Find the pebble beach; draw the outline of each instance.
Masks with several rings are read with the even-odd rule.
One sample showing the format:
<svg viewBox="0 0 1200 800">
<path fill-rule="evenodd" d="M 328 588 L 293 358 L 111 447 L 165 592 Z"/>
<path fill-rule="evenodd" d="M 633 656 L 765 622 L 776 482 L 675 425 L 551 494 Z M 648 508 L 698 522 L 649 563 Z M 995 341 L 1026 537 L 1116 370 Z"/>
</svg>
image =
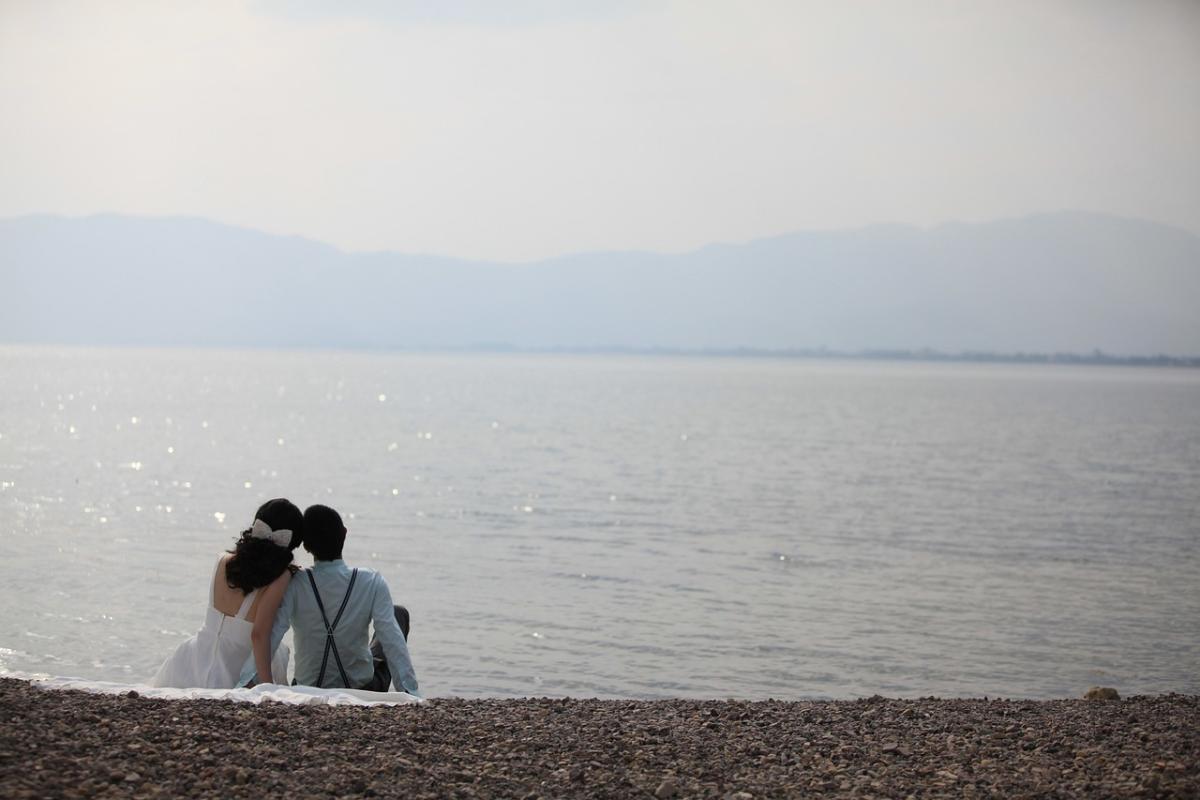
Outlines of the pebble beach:
<svg viewBox="0 0 1200 800">
<path fill-rule="evenodd" d="M 438 699 L 412 706 L 365 708 L 168 700 L 44 690 L 22 680 L 0 678 L 0 797 L 304 797 L 611 798 L 910 797 L 1200 797 L 1200 697 L 1188 695 L 1138 696 L 1120 700 L 872 699 L 848 701 L 633 701 L 557 699 L 483 700 Z"/>
</svg>

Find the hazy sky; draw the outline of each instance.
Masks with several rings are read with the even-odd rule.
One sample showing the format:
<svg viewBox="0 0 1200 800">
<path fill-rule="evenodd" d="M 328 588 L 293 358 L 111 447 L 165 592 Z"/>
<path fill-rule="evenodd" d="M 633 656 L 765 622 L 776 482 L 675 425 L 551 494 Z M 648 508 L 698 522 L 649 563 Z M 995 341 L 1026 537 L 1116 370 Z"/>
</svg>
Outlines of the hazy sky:
<svg viewBox="0 0 1200 800">
<path fill-rule="evenodd" d="M 515 260 L 597 249 L 679 250 L 809 228 L 982 219 L 1066 208 L 1106 211 L 1172 223 L 1200 232 L 1200 2 L 1141 0 L 954 2 L 663 1 L 439 0 L 435 2 L 74 2 L 0 0 L 0 217 L 36 212 L 184 214 L 327 241 L 350 250 L 381 249 Z"/>
</svg>

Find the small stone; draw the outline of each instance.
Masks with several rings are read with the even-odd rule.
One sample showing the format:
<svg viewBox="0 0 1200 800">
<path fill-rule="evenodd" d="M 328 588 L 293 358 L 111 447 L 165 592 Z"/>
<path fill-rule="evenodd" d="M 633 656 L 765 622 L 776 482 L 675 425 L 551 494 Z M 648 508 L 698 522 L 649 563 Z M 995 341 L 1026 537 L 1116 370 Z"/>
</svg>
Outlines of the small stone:
<svg viewBox="0 0 1200 800">
<path fill-rule="evenodd" d="M 135 690 L 130 690 L 126 695 L 126 697 L 131 698 L 137 698 L 141 695 Z"/>
<path fill-rule="evenodd" d="M 670 798 L 674 798 L 677 794 L 678 790 L 675 780 L 671 777 L 664 778 L 655 791 L 655 797 L 661 800 L 666 800 Z"/>
<path fill-rule="evenodd" d="M 1114 688 L 1110 687 L 1097 687 L 1089 688 L 1083 698 L 1089 700 L 1120 700 L 1119 692 Z"/>
<path fill-rule="evenodd" d="M 133 783 L 140 782 L 142 778 L 139 773 L 135 772 L 130 772 L 124 776 L 123 780 L 127 783 Z"/>
<path fill-rule="evenodd" d="M 896 752 L 899 748 L 899 743 L 892 741 L 894 742 L 888 742 L 882 745 L 881 752 L 886 753 L 892 753 Z"/>
<path fill-rule="evenodd" d="M 739 791 L 728 794 L 724 800 L 753 800 L 753 796 L 751 793 L 744 791 Z"/>
</svg>

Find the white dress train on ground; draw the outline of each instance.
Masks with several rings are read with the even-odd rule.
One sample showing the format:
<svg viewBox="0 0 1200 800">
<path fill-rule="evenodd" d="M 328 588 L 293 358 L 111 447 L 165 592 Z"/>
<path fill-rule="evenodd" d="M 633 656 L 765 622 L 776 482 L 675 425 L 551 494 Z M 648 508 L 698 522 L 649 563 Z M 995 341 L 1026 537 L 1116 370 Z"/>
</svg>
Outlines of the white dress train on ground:
<svg viewBox="0 0 1200 800">
<path fill-rule="evenodd" d="M 210 586 L 210 598 L 204 625 L 196 635 L 179 645 L 175 651 L 162 665 L 148 684 L 155 687 L 224 689 L 234 689 L 243 666 L 252 653 L 251 633 L 254 624 L 244 618 L 258 593 L 256 589 L 247 594 L 235 616 L 230 617 L 215 608 L 215 583 L 221 571 L 219 559 Z M 272 678 L 277 683 L 286 683 L 289 652 L 287 646 L 279 645 L 272 661 Z"/>
</svg>

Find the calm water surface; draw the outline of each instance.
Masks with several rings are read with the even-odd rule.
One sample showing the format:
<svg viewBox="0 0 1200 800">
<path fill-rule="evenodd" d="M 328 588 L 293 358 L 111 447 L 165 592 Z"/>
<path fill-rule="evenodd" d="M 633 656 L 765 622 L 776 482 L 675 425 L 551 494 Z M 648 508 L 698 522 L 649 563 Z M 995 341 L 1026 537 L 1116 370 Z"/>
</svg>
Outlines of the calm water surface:
<svg viewBox="0 0 1200 800">
<path fill-rule="evenodd" d="M 431 696 L 825 697 L 949 695 L 1074 696 L 1096 683 L 1128 692 L 1200 692 L 1200 373 L 1185 370 L 591 357 L 548 357 L 0 348 L 0 669 L 139 681 L 202 622 L 212 565 L 267 497 L 332 504 L 348 519 L 347 559 L 381 570 L 414 616 L 411 649 L 424 692 Z"/>
</svg>

